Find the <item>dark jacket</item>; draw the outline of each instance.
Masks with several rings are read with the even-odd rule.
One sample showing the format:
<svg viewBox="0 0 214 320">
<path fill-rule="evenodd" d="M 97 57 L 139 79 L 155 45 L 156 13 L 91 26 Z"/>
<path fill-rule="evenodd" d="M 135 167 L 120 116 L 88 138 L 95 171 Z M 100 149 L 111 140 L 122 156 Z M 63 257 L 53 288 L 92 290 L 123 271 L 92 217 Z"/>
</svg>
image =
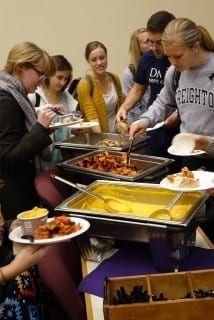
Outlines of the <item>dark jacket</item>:
<svg viewBox="0 0 214 320">
<path fill-rule="evenodd" d="M 34 157 L 40 154 L 43 149 L 52 143 L 48 130 L 38 123 L 36 122 L 32 129 L 28 132 L 25 125 L 25 115 L 16 100 L 8 93 L 0 90 L 0 179 L 4 180 L 5 185 L 0 190 L 0 201 L 3 214 L 6 219 L 13 219 L 18 212 L 32 208 L 39 201 L 33 185 L 35 174 L 35 170 Z"/>
</svg>

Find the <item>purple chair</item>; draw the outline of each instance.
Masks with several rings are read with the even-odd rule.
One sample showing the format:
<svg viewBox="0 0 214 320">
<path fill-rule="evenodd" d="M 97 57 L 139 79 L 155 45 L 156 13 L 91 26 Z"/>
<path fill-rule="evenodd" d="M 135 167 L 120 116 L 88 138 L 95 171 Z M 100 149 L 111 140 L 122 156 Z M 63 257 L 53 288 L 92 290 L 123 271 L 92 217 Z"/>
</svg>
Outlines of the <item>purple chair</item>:
<svg viewBox="0 0 214 320">
<path fill-rule="evenodd" d="M 60 175 L 62 176 L 62 174 L 58 168 L 54 167 L 46 171 L 43 171 L 37 175 L 34 181 L 35 187 L 38 194 L 44 206 L 47 206 L 52 210 L 59 204 L 64 200 L 71 195 L 72 191 L 71 187 L 59 181 L 54 179 L 50 176 L 51 174 Z"/>
</svg>

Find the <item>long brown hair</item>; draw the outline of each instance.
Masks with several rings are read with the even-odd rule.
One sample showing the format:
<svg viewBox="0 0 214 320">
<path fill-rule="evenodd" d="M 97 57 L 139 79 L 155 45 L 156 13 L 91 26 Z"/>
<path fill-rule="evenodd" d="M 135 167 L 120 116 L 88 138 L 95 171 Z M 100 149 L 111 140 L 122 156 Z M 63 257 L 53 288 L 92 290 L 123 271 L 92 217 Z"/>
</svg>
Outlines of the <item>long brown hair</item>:
<svg viewBox="0 0 214 320">
<path fill-rule="evenodd" d="M 72 79 L 72 74 L 73 68 L 70 62 L 62 55 L 55 55 L 51 57 L 53 58 L 52 59 L 55 64 L 56 70 L 55 72 L 60 71 L 69 71 L 70 73 L 70 74 L 64 87 L 63 89 L 62 87 L 62 91 L 64 91 L 71 81 Z M 45 84 L 48 88 L 50 81 L 48 76 L 45 80 Z"/>
</svg>

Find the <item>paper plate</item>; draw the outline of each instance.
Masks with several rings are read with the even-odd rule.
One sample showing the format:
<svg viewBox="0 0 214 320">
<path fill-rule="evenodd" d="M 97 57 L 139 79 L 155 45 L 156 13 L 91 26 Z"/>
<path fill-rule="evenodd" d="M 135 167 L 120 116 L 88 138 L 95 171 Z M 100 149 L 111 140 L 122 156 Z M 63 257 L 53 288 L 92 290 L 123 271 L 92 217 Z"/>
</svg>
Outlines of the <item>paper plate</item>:
<svg viewBox="0 0 214 320">
<path fill-rule="evenodd" d="M 73 120 L 65 123 L 59 122 L 52 123 L 49 127 L 49 128 L 53 128 L 55 129 L 63 127 L 69 127 L 73 124 L 74 125 L 79 123 L 83 120 L 81 119 L 77 120 Z"/>
<path fill-rule="evenodd" d="M 173 148 L 175 147 L 171 145 L 168 149 L 169 150 L 167 150 L 169 154 L 177 156 L 193 156 L 200 155 L 205 153 L 205 151 L 201 150 L 196 150 L 196 149 L 194 150 L 190 153 L 180 153 L 176 152 L 175 148 Z"/>
<path fill-rule="evenodd" d="M 148 131 L 152 131 L 157 129 L 163 126 L 164 125 L 164 121 L 158 123 L 153 127 L 149 127 L 145 130 Z"/>
<path fill-rule="evenodd" d="M 166 178 L 163 179 L 160 183 L 161 187 L 162 187 L 169 190 L 177 191 L 188 192 L 201 191 L 209 189 L 214 188 L 214 172 L 204 171 L 193 171 L 193 172 L 195 179 L 198 179 L 199 183 L 200 184 L 196 187 L 192 188 L 180 188 L 175 186 Z"/>
<path fill-rule="evenodd" d="M 98 125 L 98 122 L 92 121 L 90 122 L 81 122 L 73 125 L 69 125 L 69 128 L 74 129 L 82 129 L 91 128 Z"/>
<path fill-rule="evenodd" d="M 42 239 L 35 239 L 33 242 L 27 239 L 23 239 L 22 236 L 23 235 L 22 232 L 21 227 L 18 227 L 13 230 L 9 235 L 9 239 L 14 242 L 22 244 L 40 244 L 38 245 L 44 244 L 44 245 L 56 243 L 69 240 L 70 239 L 78 236 L 85 232 L 89 229 L 90 225 L 90 224 L 87 220 L 80 218 L 71 217 L 70 219 L 77 224 L 79 223 L 80 224 L 82 228 L 81 229 L 67 235 L 62 236 L 58 236 L 54 238 Z M 54 219 L 49 217 L 48 222 Z"/>
</svg>

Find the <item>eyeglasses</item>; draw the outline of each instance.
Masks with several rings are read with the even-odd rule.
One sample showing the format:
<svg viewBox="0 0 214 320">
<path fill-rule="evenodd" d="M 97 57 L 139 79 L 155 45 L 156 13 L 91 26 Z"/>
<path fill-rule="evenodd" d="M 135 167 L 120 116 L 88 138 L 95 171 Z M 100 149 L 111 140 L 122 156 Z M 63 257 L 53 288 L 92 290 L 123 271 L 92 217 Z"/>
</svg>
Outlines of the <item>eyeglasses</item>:
<svg viewBox="0 0 214 320">
<path fill-rule="evenodd" d="M 148 39 L 148 44 L 151 46 L 155 45 L 161 47 L 162 45 L 162 40 L 155 41 L 149 40 Z"/>
<path fill-rule="evenodd" d="M 38 69 L 32 65 L 31 68 L 32 69 L 37 73 L 40 78 L 40 79 L 45 80 L 43 79 L 47 78 L 47 75 L 43 72 Z"/>
</svg>

